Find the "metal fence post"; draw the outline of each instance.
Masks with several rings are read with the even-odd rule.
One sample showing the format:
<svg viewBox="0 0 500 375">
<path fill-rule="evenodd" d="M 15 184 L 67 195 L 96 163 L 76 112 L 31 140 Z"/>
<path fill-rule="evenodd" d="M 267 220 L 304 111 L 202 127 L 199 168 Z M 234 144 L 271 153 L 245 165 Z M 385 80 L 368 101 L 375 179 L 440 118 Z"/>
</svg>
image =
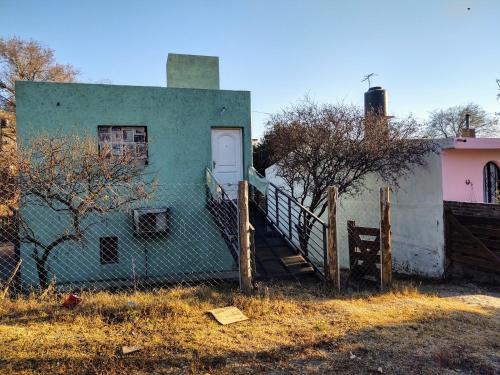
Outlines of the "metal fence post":
<svg viewBox="0 0 500 375">
<path fill-rule="evenodd" d="M 338 192 L 336 187 L 328 187 L 328 228 L 327 251 L 326 257 L 327 259 L 327 266 L 325 270 L 327 281 L 331 283 L 335 290 L 340 291 L 340 277 L 338 259 L 337 236 L 336 218 L 337 210 L 337 202 Z"/>
<path fill-rule="evenodd" d="M 291 204 L 291 200 L 288 196 L 288 232 L 290 240 L 292 240 L 292 221 Z"/>
<path fill-rule="evenodd" d="M 327 237 L 328 239 L 328 225 L 323 225 L 322 230 L 322 240 L 323 260 L 323 264 L 325 277 L 327 277 L 329 273 L 328 268 L 329 270 L 329 260 L 327 244 L 328 244 Z"/>
<path fill-rule="evenodd" d="M 389 186 L 385 188 L 380 188 L 380 241 L 381 263 L 381 284 L 383 290 L 384 290 L 390 287 L 392 282 L 392 260 L 391 237 L 390 205 L 390 193 Z"/>
<path fill-rule="evenodd" d="M 252 279 L 251 256 L 251 247 L 249 214 L 248 199 L 248 181 L 240 181 L 238 185 L 238 197 L 239 219 L 240 252 L 239 256 L 240 278 L 240 287 L 243 293 L 247 294 L 251 294 L 253 290 Z"/>
<path fill-rule="evenodd" d="M 275 201 L 276 219 L 276 226 L 279 227 L 279 200 L 278 191 L 279 190 L 275 189 Z"/>
</svg>

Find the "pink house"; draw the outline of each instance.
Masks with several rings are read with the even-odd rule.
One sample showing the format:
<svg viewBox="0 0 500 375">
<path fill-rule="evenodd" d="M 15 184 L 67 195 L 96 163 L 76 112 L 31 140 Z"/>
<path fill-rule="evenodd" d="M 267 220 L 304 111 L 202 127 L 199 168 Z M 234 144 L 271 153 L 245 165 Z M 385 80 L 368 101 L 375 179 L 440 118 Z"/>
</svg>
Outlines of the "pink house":
<svg viewBox="0 0 500 375">
<path fill-rule="evenodd" d="M 499 180 L 500 156 L 500 138 L 457 138 L 452 140 L 448 140 L 443 146 L 441 155 L 443 200 L 448 201 L 495 203 L 500 203 L 500 184 Z"/>
</svg>

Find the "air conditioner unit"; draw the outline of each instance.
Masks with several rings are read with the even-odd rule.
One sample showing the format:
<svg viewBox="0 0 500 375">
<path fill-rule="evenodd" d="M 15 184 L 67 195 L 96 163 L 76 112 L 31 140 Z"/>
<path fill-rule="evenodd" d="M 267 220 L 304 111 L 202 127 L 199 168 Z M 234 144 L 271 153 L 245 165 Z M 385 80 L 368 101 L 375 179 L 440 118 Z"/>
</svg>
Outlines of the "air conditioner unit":
<svg viewBox="0 0 500 375">
<path fill-rule="evenodd" d="M 137 235 L 142 235 L 146 236 L 151 235 L 159 235 L 168 233 L 169 229 L 169 213 L 170 209 L 166 207 L 162 208 L 139 208 L 133 210 L 134 232 Z"/>
</svg>

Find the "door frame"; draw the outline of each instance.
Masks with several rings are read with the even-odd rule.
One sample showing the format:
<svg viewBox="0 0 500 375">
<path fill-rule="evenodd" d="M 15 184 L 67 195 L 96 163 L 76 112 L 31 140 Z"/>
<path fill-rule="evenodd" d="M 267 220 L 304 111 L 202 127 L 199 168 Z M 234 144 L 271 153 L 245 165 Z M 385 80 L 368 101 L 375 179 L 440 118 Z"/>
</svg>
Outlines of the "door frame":
<svg viewBox="0 0 500 375">
<path fill-rule="evenodd" d="M 213 172 L 213 151 L 212 147 L 213 145 L 212 138 L 213 130 L 236 130 L 240 131 L 240 138 L 241 144 L 240 143 L 241 172 L 241 178 L 245 180 L 247 173 L 245 166 L 246 159 L 245 152 L 244 140 L 245 134 L 245 128 L 241 126 L 231 126 L 215 125 L 210 127 L 210 158 L 209 167 Z"/>
</svg>

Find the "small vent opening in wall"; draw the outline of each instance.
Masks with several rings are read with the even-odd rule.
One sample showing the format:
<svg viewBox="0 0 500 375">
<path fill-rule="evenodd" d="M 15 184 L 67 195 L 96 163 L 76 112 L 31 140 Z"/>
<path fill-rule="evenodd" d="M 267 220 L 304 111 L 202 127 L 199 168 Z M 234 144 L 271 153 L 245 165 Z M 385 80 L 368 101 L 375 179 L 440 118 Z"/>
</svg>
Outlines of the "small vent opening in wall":
<svg viewBox="0 0 500 375">
<path fill-rule="evenodd" d="M 118 237 L 100 237 L 100 264 L 114 264 L 119 262 L 118 249 Z"/>
</svg>

